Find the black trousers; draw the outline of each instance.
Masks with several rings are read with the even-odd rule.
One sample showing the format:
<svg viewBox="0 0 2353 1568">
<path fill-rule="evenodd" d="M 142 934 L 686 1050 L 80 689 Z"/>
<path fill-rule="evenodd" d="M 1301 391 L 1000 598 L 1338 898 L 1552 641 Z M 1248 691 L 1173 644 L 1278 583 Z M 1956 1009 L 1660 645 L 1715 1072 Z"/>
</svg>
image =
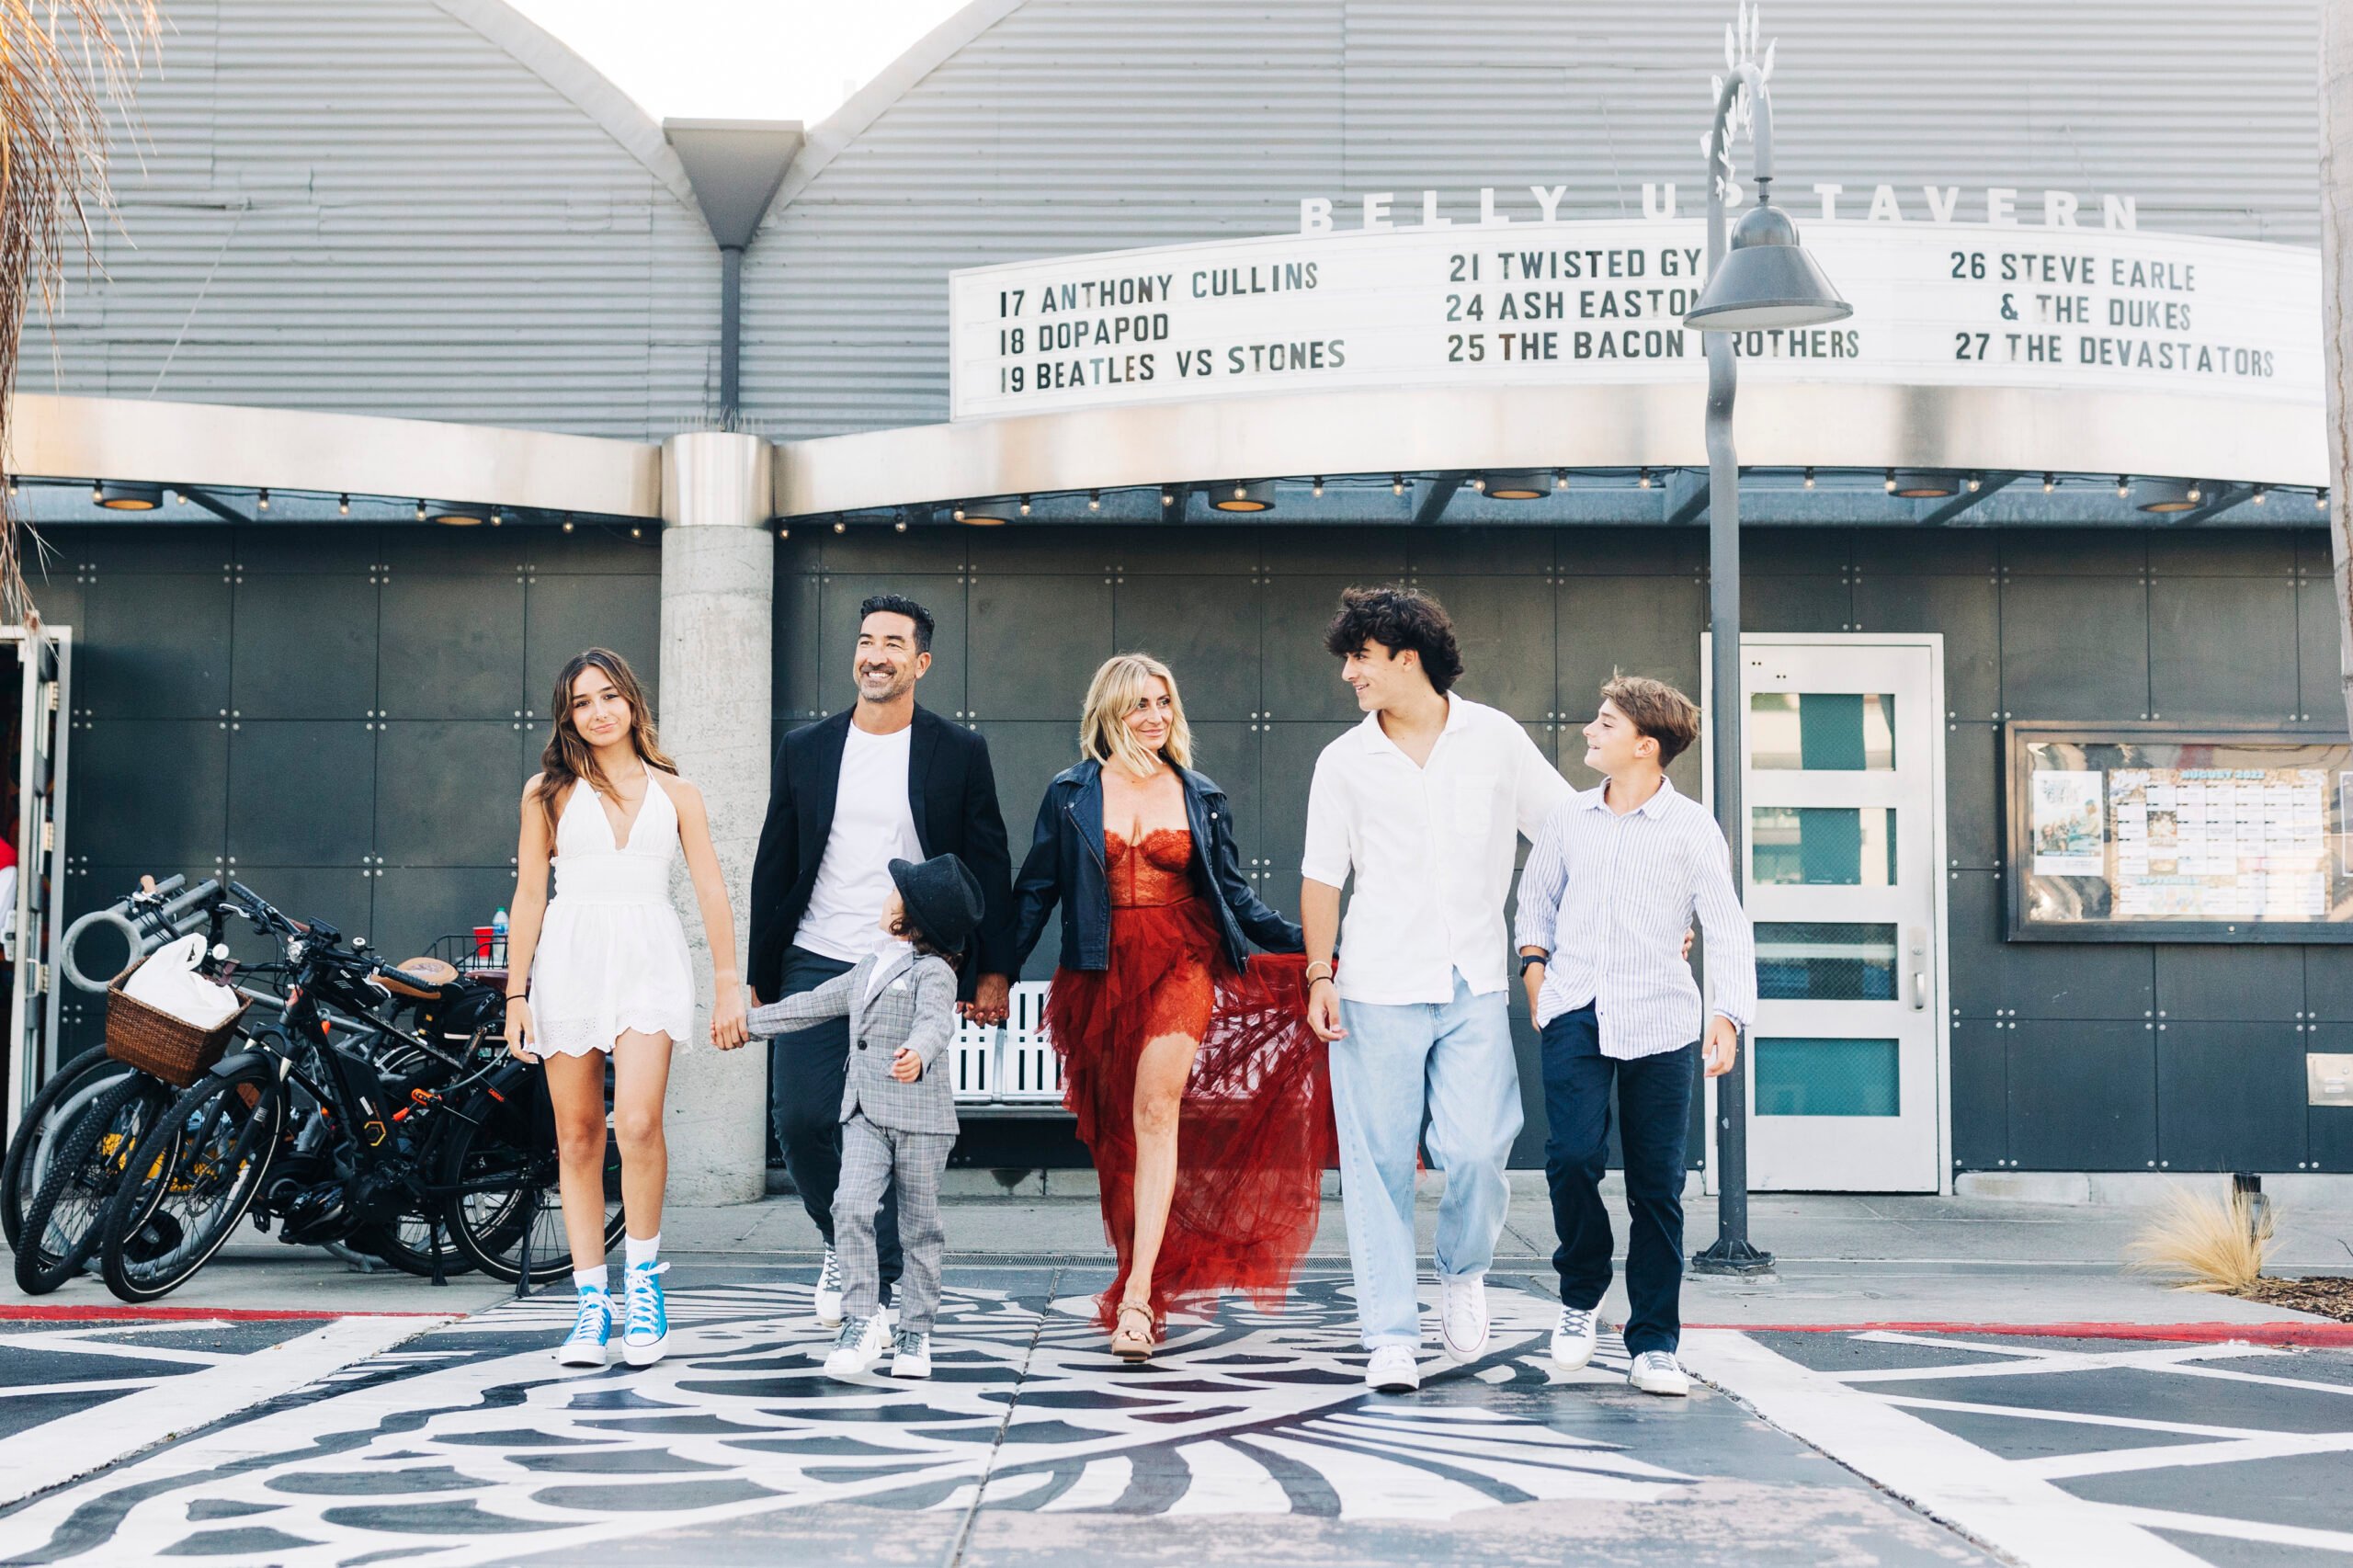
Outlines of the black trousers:
<svg viewBox="0 0 2353 1568">
<path fill-rule="evenodd" d="M 771 1118 L 786 1165 L 807 1212 L 829 1247 L 835 1244 L 833 1206 L 842 1164 L 842 1135 L 839 1115 L 850 1044 L 848 1022 L 845 1016 L 773 1038 L 770 1043 Z M 795 946 L 786 951 L 779 992 L 786 996 L 809 992 L 854 966 Z M 876 1242 L 884 1301 L 888 1303 L 902 1269 L 895 1189 L 886 1188 L 876 1221 Z"/>
<path fill-rule="evenodd" d="M 1549 1124 L 1546 1168 L 1559 1245 L 1553 1257 L 1564 1305 L 1589 1310 L 1598 1305 L 1611 1280 L 1612 1237 L 1609 1218 L 1597 1188 L 1605 1171 L 1614 1079 L 1631 1221 L 1626 1274 L 1631 1310 L 1623 1339 L 1630 1354 L 1676 1349 L 1680 1337 L 1679 1287 L 1683 1265 L 1683 1192 L 1688 1127 L 1698 1045 L 1624 1062 L 1601 1054 L 1596 1013 L 1591 1005 L 1549 1021 L 1541 1033 L 1541 1063 Z"/>
</svg>

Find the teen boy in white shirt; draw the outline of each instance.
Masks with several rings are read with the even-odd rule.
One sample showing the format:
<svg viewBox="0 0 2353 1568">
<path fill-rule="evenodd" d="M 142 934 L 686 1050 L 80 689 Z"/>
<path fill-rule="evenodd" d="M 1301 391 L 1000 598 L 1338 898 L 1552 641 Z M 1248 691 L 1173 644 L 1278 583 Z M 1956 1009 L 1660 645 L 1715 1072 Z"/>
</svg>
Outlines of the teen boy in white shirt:
<svg viewBox="0 0 2353 1568">
<path fill-rule="evenodd" d="M 1325 638 L 1367 718 L 1321 753 L 1311 785 L 1302 894 L 1311 1026 L 1328 1043 L 1349 1245 L 1370 1387 L 1386 1392 L 1417 1388 L 1420 1336 L 1414 1210 L 1415 1155 L 1427 1108 L 1429 1160 L 1447 1176 L 1436 1237 L 1442 1343 L 1455 1360 L 1474 1359 L 1489 1342 L 1483 1279 L 1506 1213 L 1506 1160 L 1523 1120 L 1506 1008 L 1508 938 L 1503 912 L 1520 835 L 1532 836 L 1570 788 L 1513 718 L 1449 692 L 1463 666 L 1449 618 L 1434 599 L 1407 588 L 1348 589 Z M 1353 874 L 1354 887 L 1342 927 L 1341 890 Z M 1334 978 L 1335 937 L 1347 962 Z"/>
<path fill-rule="evenodd" d="M 1595 1349 L 1595 1311 L 1611 1281 L 1610 1221 L 1600 1198 L 1613 1079 L 1618 1099 L 1631 1225 L 1626 1271 L 1631 1310 L 1624 1335 L 1633 1387 L 1657 1395 L 1687 1395 L 1689 1381 L 1677 1363 L 1686 1139 L 1702 1005 L 1683 951 L 1693 915 L 1706 937 L 1710 1001 L 1704 1033 L 1705 1074 L 1714 1078 L 1733 1067 L 1740 1031 L 1753 1020 L 1756 989 L 1751 930 L 1733 881 L 1727 843 L 1710 812 L 1673 789 L 1662 770 L 1697 738 L 1699 710 L 1677 689 L 1657 681 L 1620 676 L 1604 686 L 1598 715 L 1586 727 L 1586 766 L 1606 775 L 1603 786 L 1575 794 L 1544 824 L 1522 876 L 1517 914 L 1522 972 L 1540 1043 L 1549 1130 L 1546 1165 L 1560 1245 L 1554 1256 L 1563 1307 L 1552 1341 L 1554 1359 L 1571 1369 L 1586 1365 Z"/>
</svg>

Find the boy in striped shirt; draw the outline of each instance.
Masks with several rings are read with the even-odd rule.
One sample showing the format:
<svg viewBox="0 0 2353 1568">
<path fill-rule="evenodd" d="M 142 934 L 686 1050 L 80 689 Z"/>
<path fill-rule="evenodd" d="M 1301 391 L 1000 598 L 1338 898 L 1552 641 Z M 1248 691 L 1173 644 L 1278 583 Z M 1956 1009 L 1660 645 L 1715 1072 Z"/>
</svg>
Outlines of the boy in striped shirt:
<svg viewBox="0 0 2353 1568">
<path fill-rule="evenodd" d="M 1620 676 L 1603 686 L 1598 714 L 1586 728 L 1586 766 L 1606 776 L 1601 787 L 1575 794 L 1545 823 L 1522 874 L 1516 918 L 1521 969 L 1540 1044 L 1548 1119 L 1547 1170 L 1559 1245 L 1554 1256 L 1563 1307 L 1552 1341 L 1554 1359 L 1570 1369 L 1586 1365 L 1595 1348 L 1597 1310 L 1611 1280 L 1611 1226 L 1600 1196 L 1614 1081 L 1618 1095 L 1631 1225 L 1628 1256 L 1630 1383 L 1651 1394 L 1687 1395 L 1689 1381 L 1677 1362 L 1686 1139 L 1697 1055 L 1711 1078 L 1733 1068 L 1740 1033 L 1753 1019 L 1756 986 L 1751 931 L 1733 881 L 1727 843 L 1709 812 L 1671 786 L 1663 770 L 1697 738 L 1699 712 L 1681 691 L 1656 680 Z M 1707 940 L 1709 995 L 1706 1016 L 1683 949 L 1694 916 Z"/>
</svg>

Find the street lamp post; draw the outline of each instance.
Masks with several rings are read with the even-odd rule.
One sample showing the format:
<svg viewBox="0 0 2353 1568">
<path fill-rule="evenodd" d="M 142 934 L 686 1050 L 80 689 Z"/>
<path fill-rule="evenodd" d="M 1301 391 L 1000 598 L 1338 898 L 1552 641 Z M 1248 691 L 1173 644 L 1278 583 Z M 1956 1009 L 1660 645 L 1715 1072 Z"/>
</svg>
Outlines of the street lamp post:
<svg viewBox="0 0 2353 1568">
<path fill-rule="evenodd" d="M 1683 324 L 1701 331 L 1709 374 L 1705 440 L 1710 462 L 1711 613 L 1715 814 L 1730 847 L 1735 888 L 1747 881 L 1742 797 L 1743 751 L 1738 470 L 1732 425 L 1736 379 L 1735 330 L 1811 326 L 1847 318 L 1853 311 L 1802 247 L 1789 215 L 1768 203 L 1773 173 L 1770 104 L 1764 70 L 1753 59 L 1738 59 L 1720 89 L 1709 146 L 1708 283 Z M 1701 1274 L 1755 1275 L 1771 1270 L 1773 1256 L 1754 1247 L 1748 1237 L 1746 1065 L 1743 1063 L 1719 1080 L 1717 1140 L 1719 1235 L 1691 1260 Z M 1726 203 L 1731 176 L 1731 143 L 1744 96 L 1754 117 L 1754 180 L 1757 202 L 1727 240 Z"/>
</svg>

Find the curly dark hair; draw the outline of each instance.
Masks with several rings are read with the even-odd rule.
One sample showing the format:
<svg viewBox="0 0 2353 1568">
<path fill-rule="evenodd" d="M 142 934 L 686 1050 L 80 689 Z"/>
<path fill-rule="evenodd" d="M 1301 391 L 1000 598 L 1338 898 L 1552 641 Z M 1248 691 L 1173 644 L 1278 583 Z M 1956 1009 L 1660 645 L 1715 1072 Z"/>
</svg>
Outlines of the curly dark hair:
<svg viewBox="0 0 2353 1568">
<path fill-rule="evenodd" d="M 934 619 L 930 612 L 917 601 L 896 593 L 882 593 L 868 597 L 859 605 L 859 626 L 870 615 L 880 612 L 906 616 L 915 623 L 916 645 L 919 653 L 931 652 L 935 629 Z"/>
<path fill-rule="evenodd" d="M 940 944 L 923 929 L 911 914 L 904 908 L 892 924 L 890 934 L 907 941 L 917 956 L 938 956 L 946 960 L 951 968 L 961 971 L 966 951 L 963 948 L 949 949 Z"/>
<path fill-rule="evenodd" d="M 1342 593 L 1339 609 L 1327 627 L 1324 641 L 1328 653 L 1343 658 L 1361 653 L 1369 642 L 1379 643 L 1393 655 L 1410 649 L 1419 655 L 1421 665 L 1433 688 L 1442 696 L 1461 676 L 1464 667 L 1450 619 L 1438 600 L 1411 587 L 1350 587 Z"/>
</svg>

